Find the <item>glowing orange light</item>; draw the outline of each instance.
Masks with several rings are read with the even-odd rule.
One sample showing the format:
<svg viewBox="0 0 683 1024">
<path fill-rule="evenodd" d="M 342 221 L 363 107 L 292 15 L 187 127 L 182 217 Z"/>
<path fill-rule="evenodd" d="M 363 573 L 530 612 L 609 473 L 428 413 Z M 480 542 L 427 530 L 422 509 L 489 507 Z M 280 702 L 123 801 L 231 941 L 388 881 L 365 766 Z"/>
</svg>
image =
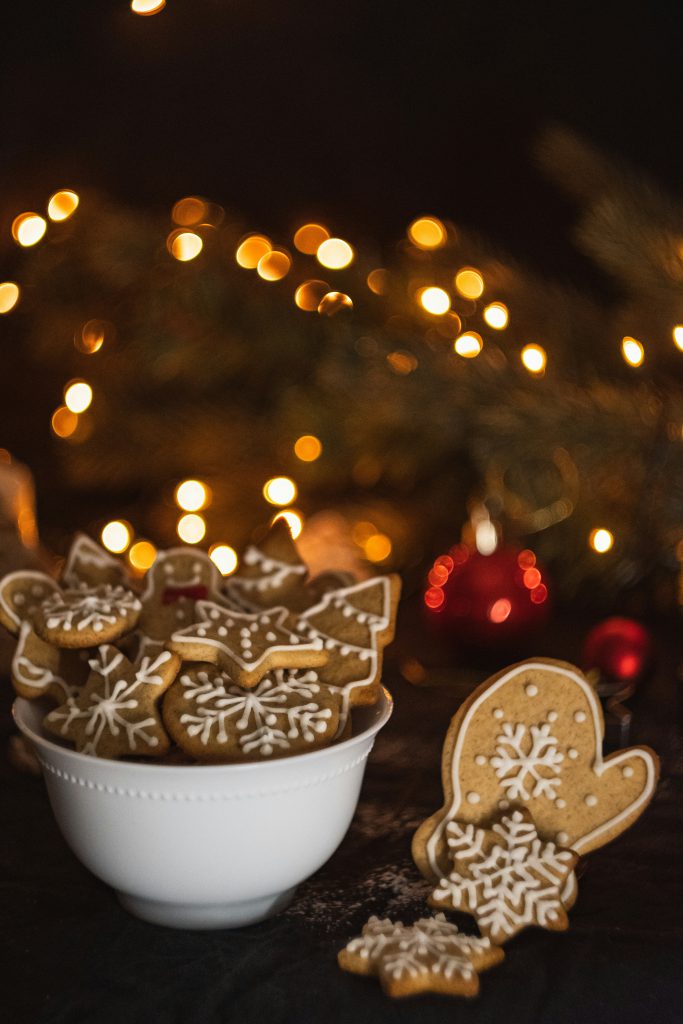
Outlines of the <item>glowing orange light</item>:
<svg viewBox="0 0 683 1024">
<path fill-rule="evenodd" d="M 325 282 L 320 280 L 312 279 L 302 283 L 295 291 L 295 304 L 301 309 L 308 312 L 316 312 L 324 296 L 329 290 L 329 285 Z"/>
<path fill-rule="evenodd" d="M 330 238 L 329 231 L 322 225 L 315 223 L 309 223 L 300 227 L 295 233 L 293 239 L 294 245 L 299 252 L 309 255 L 315 255 L 322 243 Z"/>
<path fill-rule="evenodd" d="M 99 351 L 104 343 L 108 332 L 113 333 L 112 325 L 105 321 L 97 319 L 91 319 L 84 324 L 80 332 L 76 332 L 74 336 L 74 344 L 77 349 L 85 354 L 93 354 Z"/>
<path fill-rule="evenodd" d="M 297 458 L 305 462 L 312 462 L 318 459 L 321 455 L 323 446 L 320 440 L 314 435 L 307 434 L 299 437 L 294 444 L 294 452 Z"/>
<path fill-rule="evenodd" d="M 466 267 L 458 271 L 454 281 L 456 289 L 463 297 L 470 299 L 477 299 L 483 294 L 484 288 L 484 280 L 480 272 L 473 268 Z"/>
<path fill-rule="evenodd" d="M 260 260 L 272 249 L 272 243 L 266 236 L 258 234 L 251 234 L 242 239 L 235 253 L 235 258 L 238 265 L 246 269 L 256 269 Z"/>
<path fill-rule="evenodd" d="M 491 622 L 498 624 L 504 622 L 509 616 L 512 609 L 511 602 L 506 598 L 500 598 L 493 603 L 488 610 L 488 617 Z"/>
<path fill-rule="evenodd" d="M 69 410 L 73 413 L 79 414 L 83 412 L 90 406 L 93 396 L 92 388 L 84 380 L 76 380 L 67 385 L 64 392 L 64 398 L 65 404 Z"/>
<path fill-rule="evenodd" d="M 208 205 L 201 197 L 191 196 L 177 201 L 172 208 L 172 218 L 175 223 L 184 227 L 190 227 L 200 223 L 206 220 L 208 212 Z"/>
<path fill-rule="evenodd" d="M 285 251 L 281 250 L 272 250 L 262 256 L 257 265 L 257 273 L 263 280 L 271 282 L 280 280 L 285 277 L 291 267 L 291 259 Z"/>
<path fill-rule="evenodd" d="M 443 590 L 439 587 L 431 587 L 425 592 L 424 601 L 427 607 L 433 610 L 439 609 L 443 605 L 445 598 Z"/>
<path fill-rule="evenodd" d="M 381 295 L 387 294 L 389 287 L 390 276 L 388 271 L 382 268 L 377 268 L 369 273 L 367 277 L 367 286 L 374 294 Z"/>
<path fill-rule="evenodd" d="M 602 528 L 594 528 L 589 535 L 589 544 L 593 550 L 600 554 L 608 552 L 612 548 L 614 541 L 613 534 L 608 529 Z"/>
<path fill-rule="evenodd" d="M 182 230 L 176 230 L 169 235 L 167 241 L 167 247 L 172 256 L 177 260 L 183 262 L 187 262 L 196 258 L 200 253 L 203 247 L 203 242 L 201 237 L 194 232 Z"/>
<path fill-rule="evenodd" d="M 185 511 L 190 512 L 197 512 L 206 506 L 210 500 L 210 493 L 208 487 L 201 481 L 194 479 L 188 479 L 181 482 L 177 487 L 175 491 L 175 500 L 177 505 Z"/>
<path fill-rule="evenodd" d="M 377 529 L 374 523 L 367 521 L 359 521 L 353 526 L 352 533 L 352 537 L 354 541 L 358 546 L 363 547 L 368 538 L 377 533 Z"/>
<path fill-rule="evenodd" d="M 423 250 L 433 250 L 442 247 L 446 241 L 446 230 L 442 222 L 437 217 L 427 216 L 418 218 L 412 222 L 408 228 L 408 237 L 415 246 Z"/>
<path fill-rule="evenodd" d="M 541 346 L 534 344 L 528 344 L 522 350 L 520 354 L 521 361 L 526 369 L 531 373 L 535 375 L 543 375 L 547 362 L 547 356 L 545 351 Z"/>
<path fill-rule="evenodd" d="M 66 438 L 71 436 L 79 425 L 79 420 L 78 415 L 70 411 L 66 406 L 62 405 L 55 410 L 52 416 L 51 421 L 52 429 L 56 436 L 62 438 Z"/>
<path fill-rule="evenodd" d="M 441 565 L 434 565 L 428 575 L 428 581 L 433 586 L 441 586 L 445 583 L 449 576 L 449 573 L 445 566 Z"/>
<path fill-rule="evenodd" d="M 200 542 L 203 538 L 206 532 L 206 523 L 201 515 L 194 513 L 188 513 L 180 517 L 176 527 L 178 535 L 186 544 L 195 544 Z"/>
<path fill-rule="evenodd" d="M 25 212 L 16 217 L 12 223 L 11 230 L 12 236 L 18 244 L 24 247 L 29 247 L 38 243 L 44 235 L 47 227 L 47 222 L 43 217 L 35 213 L 29 212 Z"/>
<path fill-rule="evenodd" d="M 128 552 L 128 560 L 133 568 L 140 572 L 147 571 L 154 564 L 157 554 L 157 550 L 153 543 L 146 540 L 139 540 L 133 544 Z"/>
<path fill-rule="evenodd" d="M 523 581 L 524 585 L 527 589 L 532 590 L 538 586 L 541 582 L 541 573 L 537 568 L 533 567 L 525 570 L 523 574 Z"/>
<path fill-rule="evenodd" d="M 353 302 L 349 295 L 336 291 L 331 291 L 323 296 L 318 307 L 318 313 L 330 317 L 335 315 L 341 311 L 353 311 Z"/>
<path fill-rule="evenodd" d="M 536 556 L 531 550 L 525 549 L 518 554 L 517 561 L 518 564 L 521 569 L 526 569 L 533 568 L 536 564 Z"/>
<path fill-rule="evenodd" d="M 483 316 L 486 323 L 491 327 L 497 330 L 502 330 L 508 325 L 508 312 L 507 308 L 503 303 L 497 302 L 493 302 L 486 306 L 483 312 Z"/>
<path fill-rule="evenodd" d="M 103 528 L 101 532 L 101 539 L 104 546 L 108 550 L 114 553 L 122 553 L 129 546 L 131 538 L 131 529 L 128 523 L 121 520 L 115 520 L 107 523 Z"/>
<path fill-rule="evenodd" d="M 531 591 L 530 596 L 532 603 L 536 604 L 540 604 L 545 602 L 548 596 L 548 591 L 546 585 L 541 583 Z"/>
<path fill-rule="evenodd" d="M 326 268 L 335 270 L 344 268 L 350 265 L 354 258 L 354 252 L 351 246 L 345 240 L 338 238 L 328 238 L 320 244 L 317 250 L 316 255 L 319 262 Z"/>
<path fill-rule="evenodd" d="M 293 539 L 297 539 L 301 533 L 303 528 L 303 519 L 300 513 L 292 509 L 288 509 L 277 513 L 271 518 L 271 525 L 281 519 L 286 522 Z"/>
<path fill-rule="evenodd" d="M 465 358 L 474 358 L 479 355 L 483 347 L 483 341 L 480 335 L 474 331 L 470 331 L 462 334 L 454 341 L 454 351 L 459 355 Z"/>
<path fill-rule="evenodd" d="M 47 209 L 48 217 L 53 221 L 58 222 L 66 220 L 74 213 L 79 204 L 79 197 L 73 190 L 61 190 L 54 193 L 49 199 Z"/>
<path fill-rule="evenodd" d="M 451 302 L 450 297 L 444 289 L 434 286 L 431 286 L 420 289 L 416 295 L 420 304 L 426 311 L 434 315 L 444 315 L 450 308 Z"/>
<path fill-rule="evenodd" d="M 632 367 L 638 367 L 643 363 L 645 356 L 644 348 L 641 342 L 634 338 L 627 336 L 622 339 L 621 349 L 624 360 Z"/>
<path fill-rule="evenodd" d="M 392 543 L 389 537 L 382 533 L 376 533 L 367 538 L 363 546 L 366 559 L 374 563 L 384 562 L 392 552 Z"/>
<path fill-rule="evenodd" d="M 131 0 L 130 8 L 136 14 L 143 16 L 151 16 L 160 12 L 165 6 L 167 0 Z"/>
<path fill-rule="evenodd" d="M 683 325 L 678 325 L 673 328 L 672 334 L 673 340 L 676 346 L 683 352 Z"/>
<path fill-rule="evenodd" d="M 20 288 L 15 282 L 4 282 L 0 284 L 0 314 L 5 314 L 10 312 L 15 307 L 19 300 L 20 294 Z"/>
<path fill-rule="evenodd" d="M 434 567 L 443 567 L 449 576 L 455 565 L 454 559 L 449 555 L 441 555 L 434 561 Z"/>
<path fill-rule="evenodd" d="M 217 567 L 223 576 L 227 576 L 233 573 L 236 569 L 238 565 L 238 557 L 236 551 L 229 545 L 223 543 L 212 545 L 209 550 L 209 556 Z"/>
<path fill-rule="evenodd" d="M 418 361 L 415 356 L 410 353 L 403 350 L 398 350 L 387 355 L 386 359 L 394 373 L 401 375 L 406 375 L 414 371 L 418 365 Z"/>
<path fill-rule="evenodd" d="M 263 494 L 265 498 L 270 504 L 282 506 L 289 505 L 294 501 L 297 495 L 297 487 L 293 480 L 287 477 L 282 476 L 269 479 L 263 487 Z"/>
</svg>

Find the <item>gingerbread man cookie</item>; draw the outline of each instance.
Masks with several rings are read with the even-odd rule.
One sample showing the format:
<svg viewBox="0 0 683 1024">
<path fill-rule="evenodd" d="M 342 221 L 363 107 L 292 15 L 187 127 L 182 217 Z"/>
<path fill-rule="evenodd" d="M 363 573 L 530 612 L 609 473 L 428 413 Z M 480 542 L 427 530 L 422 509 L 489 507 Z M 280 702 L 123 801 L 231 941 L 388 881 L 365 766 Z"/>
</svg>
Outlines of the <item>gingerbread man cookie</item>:
<svg viewBox="0 0 683 1024">
<path fill-rule="evenodd" d="M 133 666 L 114 646 L 102 645 L 89 663 L 91 671 L 85 686 L 77 696 L 69 698 L 45 717 L 43 726 L 55 735 L 74 744 L 79 752 L 105 758 L 115 758 L 128 755 L 160 757 L 168 751 L 170 744 L 162 723 L 157 704 L 159 699 L 172 683 L 180 666 L 180 658 L 166 650 L 153 660 L 145 657 Z"/>
<path fill-rule="evenodd" d="M 433 917 L 420 919 L 411 926 L 372 916 L 363 928 L 361 936 L 352 940 L 337 956 L 341 968 L 352 973 L 378 976 L 383 989 L 391 997 L 403 997 L 428 992 L 467 997 L 477 996 L 479 989 L 478 974 L 503 960 L 505 952 L 487 939 L 463 934 L 440 913 Z"/>
<path fill-rule="evenodd" d="M 578 858 L 577 853 L 540 840 L 529 812 L 517 809 L 501 816 L 490 830 L 455 821 L 449 822 L 446 831 L 452 866 L 448 877 L 442 878 L 429 900 L 432 906 L 464 911 L 473 915 L 481 932 L 495 944 L 501 945 L 527 926 L 534 925 L 551 930 L 567 930 L 569 921 L 561 897 Z"/>
<path fill-rule="evenodd" d="M 51 697 L 60 703 L 70 696 L 75 696 L 85 682 L 88 674 L 87 652 L 62 649 L 44 641 L 35 633 L 30 622 L 25 620 L 21 626 L 18 641 L 11 663 L 11 675 L 14 688 L 19 695 L 27 699 L 35 699 L 45 696 Z"/>
<path fill-rule="evenodd" d="M 18 635 L 23 621 L 33 623 L 44 601 L 61 592 L 58 584 L 47 574 L 37 571 L 20 570 L 5 575 L 0 582 L 0 621 L 11 634 Z"/>
<path fill-rule="evenodd" d="M 319 636 L 303 639 L 289 628 L 289 614 L 286 609 L 278 607 L 252 614 L 234 612 L 209 601 L 198 601 L 196 610 L 199 620 L 194 624 L 173 634 L 169 646 L 187 661 L 203 661 L 217 664 L 238 685 L 249 688 L 255 686 L 264 675 L 276 668 L 306 668 L 324 664 L 328 657 Z"/>
<path fill-rule="evenodd" d="M 198 759 L 228 761 L 261 759 L 291 755 L 328 745 L 332 741 L 338 726 L 340 699 L 319 684 L 315 670 L 294 671 L 277 669 L 262 678 L 255 688 L 247 690 L 235 684 L 229 676 L 210 665 L 196 665 L 181 674 L 164 697 L 163 718 L 168 732 L 181 748 Z"/>
<path fill-rule="evenodd" d="M 97 586 L 57 591 L 43 601 L 34 616 L 35 629 L 42 639 L 59 647 L 72 648 L 85 648 L 113 641 L 129 633 L 136 626 L 141 610 L 141 603 L 132 591 L 120 586 L 102 584 Z"/>
<path fill-rule="evenodd" d="M 180 546 L 159 552 L 153 565 L 146 575 L 141 601 L 143 607 L 138 630 L 141 640 L 140 653 L 148 653 L 161 648 L 174 632 L 195 622 L 195 610 L 198 600 L 210 600 L 218 604 L 227 604 L 220 592 L 221 576 L 215 565 L 206 554 L 191 547 Z"/>
<path fill-rule="evenodd" d="M 638 818 L 654 795 L 660 766 L 656 754 L 647 747 L 632 747 L 602 759 L 604 723 L 599 700 L 586 678 L 572 665 L 547 659 L 536 659 L 513 666 L 485 682 L 472 693 L 452 719 L 443 748 L 442 775 L 445 797 L 444 806 L 421 825 L 413 839 L 413 857 L 424 876 L 436 880 L 448 873 L 446 830 L 450 821 L 479 825 L 512 808 L 528 808 L 542 838 L 584 855 L 616 837 Z M 566 906 L 572 895 L 568 890 L 562 895 Z"/>
<path fill-rule="evenodd" d="M 125 585 L 129 584 L 129 576 L 122 562 L 111 555 L 95 541 L 85 534 L 77 532 L 68 552 L 61 577 L 62 584 L 67 588 L 77 588 L 84 585 L 90 587 L 102 584 Z"/>
</svg>

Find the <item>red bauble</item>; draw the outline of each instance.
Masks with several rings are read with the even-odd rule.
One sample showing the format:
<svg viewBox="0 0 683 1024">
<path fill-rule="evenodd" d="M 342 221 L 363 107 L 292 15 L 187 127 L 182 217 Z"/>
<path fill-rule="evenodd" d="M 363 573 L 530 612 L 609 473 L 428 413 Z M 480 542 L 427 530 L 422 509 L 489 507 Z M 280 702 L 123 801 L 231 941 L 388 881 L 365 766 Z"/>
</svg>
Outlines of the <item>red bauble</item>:
<svg viewBox="0 0 683 1024">
<path fill-rule="evenodd" d="M 597 668 L 607 680 L 634 684 L 645 669 L 650 656 L 652 644 L 650 634 L 640 623 L 628 618 L 613 617 L 602 622 L 592 629 L 585 640 L 582 661 L 586 669 Z"/>
<path fill-rule="evenodd" d="M 547 583 L 532 551 L 501 546 L 490 555 L 483 555 L 462 543 L 452 548 L 449 553 L 438 557 L 430 570 L 424 601 L 430 620 L 459 642 L 477 646 L 514 644 L 532 633 L 547 620 L 549 608 L 549 593 Z"/>
</svg>

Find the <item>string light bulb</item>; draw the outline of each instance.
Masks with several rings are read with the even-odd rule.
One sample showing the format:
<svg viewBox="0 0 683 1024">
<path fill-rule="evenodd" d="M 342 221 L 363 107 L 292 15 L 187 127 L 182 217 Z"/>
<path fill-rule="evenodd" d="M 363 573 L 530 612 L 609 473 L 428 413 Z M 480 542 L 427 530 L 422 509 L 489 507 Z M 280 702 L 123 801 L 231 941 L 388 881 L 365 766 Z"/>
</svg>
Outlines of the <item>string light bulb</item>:
<svg viewBox="0 0 683 1024">
<path fill-rule="evenodd" d="M 196 512 L 202 509 L 209 503 L 210 497 L 209 491 L 206 485 L 202 482 L 196 479 L 186 479 L 179 484 L 176 488 L 174 497 L 177 505 L 186 512 Z"/>
<path fill-rule="evenodd" d="M 250 234 L 243 238 L 238 246 L 235 254 L 235 258 L 238 265 L 245 269 L 256 269 L 260 261 L 272 248 L 272 244 L 269 238 L 263 235 L 257 234 Z"/>
<path fill-rule="evenodd" d="M 614 541 L 613 533 L 605 528 L 594 528 L 589 535 L 589 546 L 597 553 L 602 554 L 607 552 L 612 548 Z"/>
<path fill-rule="evenodd" d="M 273 249 L 262 256 L 257 265 L 257 273 L 264 280 L 270 282 L 278 281 L 285 277 L 291 267 L 291 259 L 285 251 Z"/>
<path fill-rule="evenodd" d="M 0 284 L 0 314 L 6 314 L 13 310 L 19 301 L 20 293 L 20 288 L 16 283 L 8 281 Z"/>
<path fill-rule="evenodd" d="M 444 225 L 438 218 L 431 216 L 426 216 L 415 219 L 409 226 L 407 233 L 410 240 L 416 247 L 426 251 L 438 249 L 444 245 L 447 237 Z"/>
<path fill-rule="evenodd" d="M 643 363 L 645 356 L 644 348 L 641 342 L 634 338 L 629 336 L 625 336 L 622 341 L 621 346 L 622 355 L 627 364 L 633 367 L 639 367 Z"/>
<path fill-rule="evenodd" d="M 318 459 L 322 452 L 322 443 L 315 435 L 307 434 L 299 437 L 294 444 L 294 453 L 296 457 L 305 462 L 312 462 Z"/>
<path fill-rule="evenodd" d="M 224 577 L 233 573 L 236 569 L 238 565 L 238 557 L 236 551 L 231 546 L 224 543 L 218 543 L 211 546 L 209 550 L 209 556 Z"/>
<path fill-rule="evenodd" d="M 280 476 L 269 479 L 265 484 L 263 488 L 263 494 L 266 500 L 271 504 L 281 506 L 285 506 L 290 504 L 295 500 L 297 493 L 297 487 L 293 480 L 284 476 Z"/>
<path fill-rule="evenodd" d="M 462 334 L 454 341 L 454 351 L 459 355 L 465 358 L 475 358 L 482 351 L 483 345 L 483 341 L 480 335 L 474 331 L 470 331 Z"/>
<path fill-rule="evenodd" d="M 483 294 L 484 288 L 484 279 L 480 272 L 474 268 L 466 267 L 460 269 L 455 276 L 454 282 L 456 289 L 463 297 L 474 300 L 478 298 Z"/>
<path fill-rule="evenodd" d="M 500 302 L 493 302 L 486 306 L 483 312 L 484 319 L 487 324 L 494 329 L 498 330 L 502 330 L 507 326 L 509 317 L 507 306 Z"/>
<path fill-rule="evenodd" d="M 672 334 L 673 340 L 676 346 L 683 352 L 683 325 L 678 325 L 673 328 Z M 0 285 L 0 290 L 2 287 Z"/>
<path fill-rule="evenodd" d="M 164 8 L 166 4 L 166 0 L 131 0 L 130 6 L 133 13 L 143 16 L 151 16 L 161 12 Z"/>
<path fill-rule="evenodd" d="M 271 525 L 280 520 L 284 520 L 289 528 L 292 538 L 297 539 L 301 534 L 303 527 L 303 519 L 300 513 L 292 509 L 286 509 L 275 514 L 271 520 Z"/>
<path fill-rule="evenodd" d="M 71 190 L 66 189 L 55 192 L 50 198 L 48 202 L 47 209 L 48 216 L 52 221 L 57 222 L 65 221 L 74 213 L 78 206 L 80 200 L 78 194 Z"/>
<path fill-rule="evenodd" d="M 541 346 L 534 344 L 528 344 L 521 350 L 520 357 L 523 365 L 529 372 L 535 375 L 543 375 L 547 362 L 547 355 L 545 351 Z"/>
<path fill-rule="evenodd" d="M 433 315 L 444 315 L 450 308 L 451 302 L 450 297 L 444 289 L 436 286 L 430 286 L 421 289 L 418 293 L 418 300 L 423 309 Z"/>
<path fill-rule="evenodd" d="M 188 196 L 176 202 L 173 207 L 171 215 L 174 222 L 179 225 L 185 227 L 190 227 L 205 221 L 208 215 L 208 205 L 202 198 L 195 196 Z"/>
<path fill-rule="evenodd" d="M 71 437 L 76 430 L 79 424 L 79 417 L 64 405 L 60 405 L 53 413 L 51 419 L 51 424 L 52 430 L 57 437 L 64 439 Z"/>
<path fill-rule="evenodd" d="M 139 572 L 144 572 L 149 570 L 156 560 L 157 550 L 154 544 L 146 540 L 138 540 L 130 548 L 128 552 L 128 559 L 132 567 Z"/>
<path fill-rule="evenodd" d="M 17 243 L 23 247 L 29 247 L 38 243 L 43 237 L 46 231 L 47 223 L 45 219 L 38 214 L 31 212 L 25 212 L 16 217 L 12 223 L 11 232 L 14 239 Z"/>
<path fill-rule="evenodd" d="M 328 269 L 336 270 L 345 268 L 353 262 L 354 256 L 354 252 L 349 243 L 339 238 L 328 238 L 320 244 L 316 252 L 316 256 L 320 264 Z"/>
<path fill-rule="evenodd" d="M 304 282 L 298 286 L 295 292 L 294 299 L 296 306 L 300 309 L 309 312 L 313 312 L 317 311 L 323 298 L 329 291 L 329 286 L 326 282 L 316 279 L 312 279 Z"/>
<path fill-rule="evenodd" d="M 353 302 L 350 296 L 342 292 L 336 291 L 329 291 L 324 295 L 319 304 L 318 309 L 318 314 L 331 317 L 340 312 L 345 311 L 349 312 L 353 310 Z"/>
<path fill-rule="evenodd" d="M 66 406 L 72 413 L 79 414 L 84 412 L 91 404 L 93 396 L 93 392 L 91 386 L 86 382 L 82 380 L 76 380 L 67 385 L 64 392 L 64 401 Z"/>
<path fill-rule="evenodd" d="M 363 548 L 366 559 L 373 563 L 385 562 L 392 552 L 392 543 L 389 537 L 382 533 L 378 532 L 372 534 L 364 541 Z"/>
<path fill-rule="evenodd" d="M 293 242 L 296 249 L 300 252 L 306 255 L 315 255 L 322 243 L 330 238 L 329 232 L 323 225 L 315 223 L 308 223 L 301 226 L 295 233 L 293 237 Z"/>
<path fill-rule="evenodd" d="M 132 533 L 129 524 L 122 520 L 114 520 L 107 523 L 103 528 L 101 532 L 101 539 L 104 546 L 107 550 L 117 554 L 123 553 L 128 547 L 131 541 Z"/>
<path fill-rule="evenodd" d="M 196 258 L 202 250 L 203 246 L 203 240 L 199 235 L 192 231 L 179 230 L 173 232 L 168 236 L 167 243 L 167 247 L 171 255 L 177 260 L 181 262 L 188 262 Z"/>
<path fill-rule="evenodd" d="M 197 544 L 202 540 L 206 532 L 206 524 L 202 516 L 196 513 L 187 513 L 179 518 L 176 529 L 179 537 L 182 541 L 188 544 Z"/>
</svg>

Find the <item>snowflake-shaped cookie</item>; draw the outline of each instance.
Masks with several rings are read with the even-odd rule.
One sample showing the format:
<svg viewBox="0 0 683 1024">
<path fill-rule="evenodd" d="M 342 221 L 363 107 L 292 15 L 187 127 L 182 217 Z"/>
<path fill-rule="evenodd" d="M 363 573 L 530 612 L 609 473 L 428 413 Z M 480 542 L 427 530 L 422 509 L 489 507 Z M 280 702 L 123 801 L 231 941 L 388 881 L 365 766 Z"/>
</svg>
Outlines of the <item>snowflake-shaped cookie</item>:
<svg viewBox="0 0 683 1024">
<path fill-rule="evenodd" d="M 289 614 L 286 609 L 278 607 L 252 614 L 234 612 L 209 601 L 198 601 L 196 610 L 198 618 L 195 624 L 173 634 L 169 646 L 186 660 L 210 662 L 216 664 L 238 685 L 252 688 L 269 671 L 276 668 L 305 668 L 324 664 L 329 658 L 318 635 L 306 640 L 292 631 L 288 624 Z"/>
<path fill-rule="evenodd" d="M 49 713 L 44 720 L 44 725 L 50 732 L 73 743 L 79 752 L 100 757 L 114 758 L 127 755 L 158 757 L 166 753 L 170 746 L 157 709 L 157 700 L 171 684 L 180 666 L 180 658 L 166 650 L 153 660 L 145 657 L 139 663 L 131 664 L 119 650 L 104 644 L 90 662 L 91 673 L 82 691 Z"/>
<path fill-rule="evenodd" d="M 163 714 L 166 727 L 181 748 L 199 759 L 242 760 L 295 754 L 330 743 L 338 725 L 340 699 L 318 683 L 315 671 L 273 670 L 251 690 L 235 684 L 230 677 L 211 666 L 203 668 L 195 667 L 181 674 L 164 699 Z"/>
<path fill-rule="evenodd" d="M 489 830 L 452 820 L 447 826 L 447 840 L 453 866 L 449 876 L 442 879 L 430 898 L 430 904 L 439 907 L 446 906 L 471 913 L 476 919 L 481 932 L 494 943 L 502 944 L 528 925 L 537 925 L 550 930 L 565 930 L 568 926 L 567 914 L 561 899 L 561 893 L 578 859 L 574 852 L 540 840 L 529 812 L 516 810 L 504 816 Z"/>
<path fill-rule="evenodd" d="M 498 737 L 494 756 L 489 759 L 509 800 L 529 800 L 542 795 L 553 801 L 557 796 L 557 789 L 560 785 L 560 767 L 565 755 L 559 751 L 557 738 L 551 734 L 551 722 L 543 722 L 540 726 L 517 723 L 503 723 Z"/>
<path fill-rule="evenodd" d="M 95 587 L 84 587 L 55 592 L 43 602 L 35 617 L 35 630 L 43 639 L 60 647 L 75 648 L 86 648 L 95 644 L 111 642 L 131 631 L 137 623 L 141 609 L 141 602 L 131 591 L 121 586 L 102 584 Z"/>
<path fill-rule="evenodd" d="M 338 962 L 342 968 L 353 973 L 378 976 L 385 992 L 390 996 L 401 997 L 429 991 L 452 995 L 475 996 L 479 990 L 478 972 L 493 966 L 504 958 L 504 952 L 486 939 L 463 934 L 440 913 L 433 917 L 421 919 L 411 926 L 372 916 L 363 928 L 361 936 L 352 940 L 338 955 Z"/>
</svg>

